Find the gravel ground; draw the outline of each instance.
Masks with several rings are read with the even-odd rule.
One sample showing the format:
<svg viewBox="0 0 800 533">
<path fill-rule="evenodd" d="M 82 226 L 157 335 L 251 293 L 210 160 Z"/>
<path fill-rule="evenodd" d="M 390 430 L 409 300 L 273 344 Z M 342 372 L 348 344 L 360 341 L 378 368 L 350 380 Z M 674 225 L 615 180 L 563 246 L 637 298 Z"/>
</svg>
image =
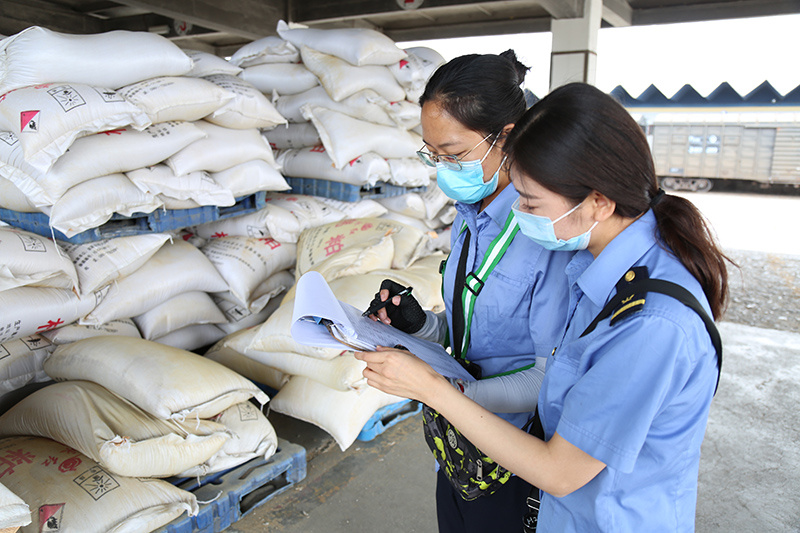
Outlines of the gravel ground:
<svg viewBox="0 0 800 533">
<path fill-rule="evenodd" d="M 728 250 L 728 256 L 738 264 L 739 268 L 729 266 L 730 302 L 727 310 L 722 320 L 730 322 L 771 329 L 800 332 L 800 257 L 759 252 Z"/>
</svg>

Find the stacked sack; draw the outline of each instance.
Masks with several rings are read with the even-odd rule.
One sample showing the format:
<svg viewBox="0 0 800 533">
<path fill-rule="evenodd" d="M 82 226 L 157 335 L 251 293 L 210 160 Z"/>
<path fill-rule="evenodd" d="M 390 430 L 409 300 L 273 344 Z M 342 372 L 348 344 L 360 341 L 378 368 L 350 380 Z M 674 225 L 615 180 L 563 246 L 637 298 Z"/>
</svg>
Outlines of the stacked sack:
<svg viewBox="0 0 800 533">
<path fill-rule="evenodd" d="M 10 193 L 1 206 L 22 211 L 42 211 L 50 216 L 50 225 L 69 237 L 107 222 L 113 214 L 149 213 L 160 207 L 180 209 L 205 205 L 230 206 L 236 198 L 262 190 L 284 190 L 289 188 L 276 168 L 271 148 L 261 139 L 259 130 L 287 122 L 259 92 L 234 76 L 239 70 L 223 60 L 200 57 L 195 61 L 165 38 L 145 32 L 118 31 L 86 36 L 65 35 L 34 26 L 0 42 L 0 50 L 5 68 L 0 74 L 0 188 Z"/>
<path fill-rule="evenodd" d="M 274 429 L 251 399 L 262 405 L 269 399 L 252 383 L 224 367 L 195 354 L 137 338 L 99 336 L 56 348 L 43 367 L 48 375 L 59 382 L 32 393 L 0 417 L 0 455 L 7 466 L 2 473 L 4 484 L 38 512 L 38 530 L 100 532 L 116 530 L 151 532 L 185 512 L 197 514 L 198 503 L 193 495 L 155 478 L 200 476 L 237 466 L 255 457 L 270 457 L 278 447 Z"/>
<path fill-rule="evenodd" d="M 279 37 L 267 37 L 246 45 L 232 56 L 231 63 L 245 67 L 239 76 L 272 97 L 279 112 L 290 122 L 265 134 L 273 148 L 280 150 L 277 160 L 285 176 L 320 179 L 362 186 L 371 186 L 380 181 L 408 187 L 426 186 L 429 180 L 429 171 L 414 157 L 422 142 L 418 130 L 420 114 L 419 106 L 407 98 L 419 98 L 419 88 L 443 61 L 434 51 L 426 49 L 420 56 L 402 50 L 383 34 L 369 29 L 312 29 L 280 21 L 277 28 Z"/>
<path fill-rule="evenodd" d="M 290 333 L 294 294 L 294 288 L 285 295 L 282 303 L 262 325 L 242 330 L 223 339 L 207 352 L 206 356 L 256 381 L 267 384 L 279 391 L 269 402 L 272 410 L 315 424 L 331 434 L 343 451 L 353 443 L 369 419 L 382 407 L 403 400 L 367 386 L 362 374 L 365 365 L 354 358 L 352 351 L 307 346 L 295 342 Z M 414 227 L 382 218 L 360 218 L 343 220 L 307 229 L 299 237 L 295 274 L 297 278 L 312 270 L 319 272 L 329 283 L 338 299 L 360 308 L 366 308 L 383 279 L 388 278 L 414 288 L 414 293 L 423 308 L 438 311 L 444 308 L 438 271 L 443 254 L 430 254 L 428 234 Z"/>
</svg>

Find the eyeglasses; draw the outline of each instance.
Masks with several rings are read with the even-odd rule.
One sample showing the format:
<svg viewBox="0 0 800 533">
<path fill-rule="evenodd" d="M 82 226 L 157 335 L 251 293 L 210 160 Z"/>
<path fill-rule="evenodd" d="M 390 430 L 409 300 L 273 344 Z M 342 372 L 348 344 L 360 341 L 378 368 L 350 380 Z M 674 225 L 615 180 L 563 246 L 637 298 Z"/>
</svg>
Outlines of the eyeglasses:
<svg viewBox="0 0 800 533">
<path fill-rule="evenodd" d="M 461 157 L 454 155 L 436 155 L 426 151 L 420 150 L 416 152 L 421 161 L 428 166 L 435 167 L 437 163 L 442 163 L 444 167 L 453 170 L 461 170 L 462 166 L 461 161 L 491 136 L 492 134 L 490 133 L 471 149 Z M 495 146 L 493 142 L 491 146 Z"/>
</svg>

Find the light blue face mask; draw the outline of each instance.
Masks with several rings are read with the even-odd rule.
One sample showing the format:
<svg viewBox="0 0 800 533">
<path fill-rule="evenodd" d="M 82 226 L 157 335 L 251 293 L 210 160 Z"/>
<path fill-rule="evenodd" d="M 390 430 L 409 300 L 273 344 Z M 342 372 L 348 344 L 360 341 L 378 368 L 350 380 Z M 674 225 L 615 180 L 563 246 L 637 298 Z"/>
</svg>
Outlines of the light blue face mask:
<svg viewBox="0 0 800 533">
<path fill-rule="evenodd" d="M 486 154 L 480 160 L 468 161 L 460 161 L 462 169 L 456 170 L 447 167 L 441 162 L 436 162 L 438 185 L 447 196 L 462 203 L 473 204 L 489 196 L 497 189 L 499 178 L 499 170 L 502 166 L 502 162 L 490 180 L 485 183 L 482 165 L 496 143 L 496 137 Z"/>
<path fill-rule="evenodd" d="M 597 221 L 584 233 L 566 240 L 557 238 L 554 231 L 554 224 L 563 219 L 579 208 L 582 203 L 577 205 L 555 220 L 551 220 L 547 217 L 530 214 L 519 210 L 520 202 L 518 198 L 512 206 L 512 210 L 520 228 L 520 232 L 546 249 L 554 251 L 573 251 L 586 249 L 590 241 L 591 232 L 597 224 Z"/>
</svg>

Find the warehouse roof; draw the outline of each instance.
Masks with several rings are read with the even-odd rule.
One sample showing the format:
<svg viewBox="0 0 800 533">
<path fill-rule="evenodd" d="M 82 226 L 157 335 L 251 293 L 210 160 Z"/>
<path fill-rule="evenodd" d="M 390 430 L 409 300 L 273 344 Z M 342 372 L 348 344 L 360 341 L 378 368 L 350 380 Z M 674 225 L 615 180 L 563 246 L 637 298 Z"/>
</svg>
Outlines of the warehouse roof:
<svg viewBox="0 0 800 533">
<path fill-rule="evenodd" d="M 686 84 L 671 97 L 665 96 L 655 85 L 651 85 L 637 97 L 633 97 L 622 86 L 618 86 L 609 93 L 626 107 L 684 107 L 757 106 L 797 106 L 800 102 L 800 85 L 784 95 L 780 94 L 767 80 L 743 97 L 726 82 L 722 83 L 707 96 L 703 98 L 692 85 Z"/>
<path fill-rule="evenodd" d="M 281 0 L 225 0 L 56 0 L 3 0 L 0 4 L 0 34 L 12 35 L 34 24 L 67 33 L 96 33 L 118 29 L 156 32 L 175 40 L 183 47 L 202 50 L 222 55 L 229 55 L 244 44 L 260 37 L 274 35 L 277 21 L 281 19 L 320 28 L 343 27 L 367 27 L 382 31 L 396 41 L 550 31 L 552 19 L 576 18 L 582 16 L 584 0 L 369 0 L 304 0 L 300 3 Z M 644 25 L 798 13 L 799 0 L 604 0 L 603 26 Z"/>
</svg>

